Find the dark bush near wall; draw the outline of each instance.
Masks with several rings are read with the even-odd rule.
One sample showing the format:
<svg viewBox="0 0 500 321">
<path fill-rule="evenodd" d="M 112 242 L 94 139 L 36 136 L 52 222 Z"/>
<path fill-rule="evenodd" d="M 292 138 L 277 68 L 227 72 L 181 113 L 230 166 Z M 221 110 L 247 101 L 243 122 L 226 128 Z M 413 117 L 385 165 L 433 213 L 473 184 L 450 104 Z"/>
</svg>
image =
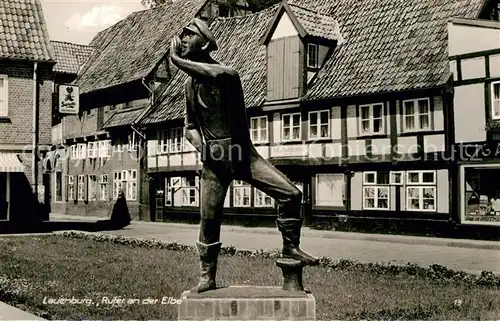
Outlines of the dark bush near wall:
<svg viewBox="0 0 500 321">
<path fill-rule="evenodd" d="M 500 240 L 500 228 L 491 226 L 474 226 L 458 225 L 454 222 L 444 221 L 403 220 L 391 219 L 351 218 L 343 217 L 334 217 L 330 218 L 319 218 L 313 220 L 309 227 L 318 230 L 330 230 L 350 232 L 407 235 L 452 238 L 481 239 L 484 240 Z"/>
</svg>

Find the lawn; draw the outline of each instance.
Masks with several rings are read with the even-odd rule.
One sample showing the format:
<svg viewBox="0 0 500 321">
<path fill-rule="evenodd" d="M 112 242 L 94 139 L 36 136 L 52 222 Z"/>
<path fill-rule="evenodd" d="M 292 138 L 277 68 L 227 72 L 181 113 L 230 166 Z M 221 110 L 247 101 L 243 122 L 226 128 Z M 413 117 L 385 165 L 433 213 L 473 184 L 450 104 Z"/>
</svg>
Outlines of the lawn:
<svg viewBox="0 0 500 321">
<path fill-rule="evenodd" d="M 184 290 L 189 289 L 197 283 L 198 259 L 194 253 L 132 246 L 52 235 L 42 236 L 20 236 L 0 238 L 0 300 L 49 319 L 152 319 L 177 320 L 177 305 L 160 304 L 162 297 L 179 298 Z M 305 269 L 304 282 L 317 299 L 317 320 L 401 319 L 408 320 L 494 320 L 500 316 L 500 288 L 496 286 L 482 286 L 447 280 L 434 280 L 402 273 L 390 276 L 348 269 L 333 269 L 322 267 L 310 267 Z M 228 256 L 219 257 L 219 285 L 281 285 L 281 271 L 274 265 L 275 259 Z M 139 303 L 118 305 L 111 303 L 113 299 L 139 299 Z M 49 304 L 49 300 L 60 299 L 76 299 L 79 303 Z M 160 299 L 158 303 L 142 304 L 143 299 Z"/>
</svg>

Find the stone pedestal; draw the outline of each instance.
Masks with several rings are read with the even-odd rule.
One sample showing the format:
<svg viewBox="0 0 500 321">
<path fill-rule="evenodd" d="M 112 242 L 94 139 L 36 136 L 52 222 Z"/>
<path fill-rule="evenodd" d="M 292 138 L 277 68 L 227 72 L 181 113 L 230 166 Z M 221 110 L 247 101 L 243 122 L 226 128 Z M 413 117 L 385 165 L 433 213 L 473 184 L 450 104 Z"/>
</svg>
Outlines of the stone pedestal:
<svg viewBox="0 0 500 321">
<path fill-rule="evenodd" d="M 193 293 L 187 290 L 183 293 L 181 298 L 182 302 L 179 306 L 178 315 L 178 320 L 282 320 L 315 321 L 316 317 L 315 306 L 315 300 L 313 295 L 304 291 L 297 291 L 291 292 L 278 287 L 248 286 L 231 286 L 201 293 Z"/>
</svg>

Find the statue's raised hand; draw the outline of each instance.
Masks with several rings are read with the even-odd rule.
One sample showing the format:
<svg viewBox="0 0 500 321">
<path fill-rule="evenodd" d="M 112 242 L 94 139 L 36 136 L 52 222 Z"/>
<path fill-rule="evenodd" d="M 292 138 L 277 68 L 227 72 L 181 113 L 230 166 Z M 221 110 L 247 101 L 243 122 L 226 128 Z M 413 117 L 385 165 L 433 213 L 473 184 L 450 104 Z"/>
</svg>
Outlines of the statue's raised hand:
<svg viewBox="0 0 500 321">
<path fill-rule="evenodd" d="M 177 55 L 175 56 L 179 56 L 181 52 L 181 41 L 179 37 L 178 36 L 174 36 L 171 42 L 170 55 L 172 56 Z"/>
</svg>

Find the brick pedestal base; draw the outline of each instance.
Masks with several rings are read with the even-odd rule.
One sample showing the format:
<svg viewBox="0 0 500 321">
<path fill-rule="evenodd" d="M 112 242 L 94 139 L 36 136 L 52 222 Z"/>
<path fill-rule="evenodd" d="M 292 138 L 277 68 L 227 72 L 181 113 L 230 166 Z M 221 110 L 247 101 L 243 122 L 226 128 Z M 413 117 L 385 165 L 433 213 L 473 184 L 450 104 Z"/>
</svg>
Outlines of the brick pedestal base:
<svg viewBox="0 0 500 321">
<path fill-rule="evenodd" d="M 178 314 L 178 320 L 280 320 L 315 321 L 316 316 L 315 311 L 315 300 L 312 294 L 304 292 L 292 292 L 286 291 L 279 287 L 234 286 L 228 287 L 202 293 L 193 293 L 186 291 L 181 295 L 182 302 L 179 307 Z"/>
</svg>

